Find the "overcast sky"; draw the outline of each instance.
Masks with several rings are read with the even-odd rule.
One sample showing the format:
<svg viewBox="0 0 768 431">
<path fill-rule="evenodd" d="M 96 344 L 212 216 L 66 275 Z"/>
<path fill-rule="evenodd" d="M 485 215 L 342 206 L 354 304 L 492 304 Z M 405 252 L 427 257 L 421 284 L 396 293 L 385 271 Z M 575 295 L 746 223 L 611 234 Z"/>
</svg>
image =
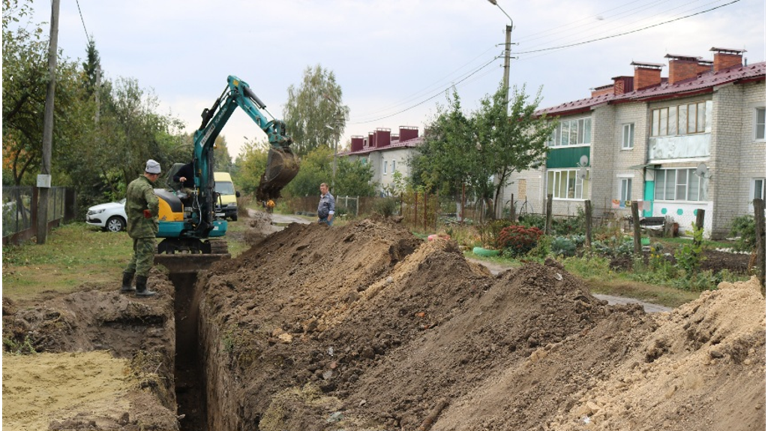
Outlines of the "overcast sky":
<svg viewBox="0 0 768 431">
<path fill-rule="evenodd" d="M 528 95 L 542 88 L 542 108 L 588 97 L 592 88 L 612 83 L 611 77 L 633 74 L 632 60 L 667 64 L 666 54 L 698 56 L 712 60 L 711 47 L 745 49 L 748 63 L 765 62 L 765 0 L 535 0 L 498 0 L 498 7 L 485 0 L 291 0 L 271 1 L 249 0 L 161 0 L 149 1 L 61 0 L 58 47 L 71 59 L 84 59 L 89 35 L 95 40 L 106 78 L 135 78 L 143 89 L 151 89 L 160 100 L 163 114 L 170 113 L 187 123 L 186 133 L 199 127 L 201 111 L 212 104 L 225 88 L 227 75 L 235 75 L 247 82 L 275 117 L 282 120 L 289 85 L 300 86 L 305 68 L 319 65 L 333 72 L 343 91 L 343 103 L 351 108 L 342 147 L 352 135 L 364 135 L 380 127 L 397 130 L 399 126 L 419 126 L 420 133 L 436 112 L 436 103 L 446 104 L 445 92 L 454 82 L 466 111 L 476 110 L 482 97 L 494 92 L 503 78 L 503 49 L 505 24 L 514 23 L 510 83 L 516 86 L 526 85 Z M 234 159 L 245 140 L 266 139 L 266 135 L 239 109 L 222 131 Z M 50 22 L 51 1 L 36 0 L 34 22 Z"/>
</svg>

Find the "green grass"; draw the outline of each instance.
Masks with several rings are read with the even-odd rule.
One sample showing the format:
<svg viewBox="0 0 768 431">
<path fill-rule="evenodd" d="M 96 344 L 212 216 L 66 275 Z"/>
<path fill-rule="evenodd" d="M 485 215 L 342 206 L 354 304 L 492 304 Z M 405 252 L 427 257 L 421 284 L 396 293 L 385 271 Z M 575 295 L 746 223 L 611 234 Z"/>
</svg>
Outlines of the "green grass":
<svg viewBox="0 0 768 431">
<path fill-rule="evenodd" d="M 3 295 L 15 300 L 33 297 L 45 291 L 69 293 L 84 285 L 99 287 L 113 286 L 117 290 L 122 278 L 122 272 L 132 255 L 132 241 L 126 232 L 113 233 L 101 231 L 79 222 L 65 225 L 51 231 L 45 244 L 39 245 L 33 242 L 27 242 L 17 246 L 3 246 L 2 255 L 2 279 Z M 230 254 L 235 257 L 247 249 L 243 236 L 232 235 L 227 237 Z M 229 222 L 228 228 L 231 233 L 242 232 L 248 228 L 245 221 Z"/>
<path fill-rule="evenodd" d="M 53 230 L 47 238 L 46 244 L 38 245 L 31 241 L 18 246 L 3 246 L 3 295 L 15 299 L 37 294 L 46 290 L 61 292 L 68 292 L 85 283 L 100 285 L 114 282 L 117 287 L 123 269 L 132 254 L 132 241 L 125 232 L 116 233 L 99 231 L 83 223 L 72 223 Z"/>
</svg>

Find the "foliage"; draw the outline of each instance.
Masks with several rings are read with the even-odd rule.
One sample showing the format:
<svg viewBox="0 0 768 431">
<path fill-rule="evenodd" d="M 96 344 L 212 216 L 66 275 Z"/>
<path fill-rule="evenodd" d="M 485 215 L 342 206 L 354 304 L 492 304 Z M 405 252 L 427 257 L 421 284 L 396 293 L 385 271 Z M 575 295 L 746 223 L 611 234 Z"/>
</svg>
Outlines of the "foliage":
<svg viewBox="0 0 768 431">
<path fill-rule="evenodd" d="M 543 235 L 538 239 L 536 246 L 528 254 L 528 256 L 542 260 L 546 259 L 546 258 L 552 254 L 552 248 L 553 236 Z"/>
<path fill-rule="evenodd" d="M 261 176 L 265 172 L 267 163 L 268 148 L 269 144 L 265 141 L 261 142 L 254 141 L 246 142 L 241 149 L 234 163 L 233 176 L 233 182 L 238 185 L 243 194 L 255 194 L 258 188 Z"/>
<path fill-rule="evenodd" d="M 534 214 L 525 214 L 527 215 L 522 215 L 518 218 L 519 224 L 528 227 L 536 227 L 543 231 L 546 226 L 546 217 L 542 215 Z"/>
<path fill-rule="evenodd" d="M 293 139 L 292 147 L 295 153 L 301 156 L 306 155 L 322 146 L 333 148 L 340 140 L 346 126 L 346 119 L 349 113 L 349 107 L 342 105 L 342 88 L 337 84 L 335 75 L 332 71 L 324 69 L 318 64 L 313 68 L 309 67 L 305 69 L 302 84 L 297 88 L 292 85 L 288 88 L 288 98 L 283 113 L 284 120 L 286 124 L 287 132 Z"/>
<path fill-rule="evenodd" d="M 532 101 L 525 92 L 525 86 L 519 89 L 514 86 L 512 96 L 507 99 L 507 90 L 501 85 L 494 95 L 481 100 L 481 108 L 474 115 L 472 120 L 476 138 L 477 151 L 473 153 L 480 159 L 470 177 L 475 179 L 472 185 L 476 187 L 486 184 L 488 178 L 494 177 L 494 214 L 499 214 L 499 205 L 502 205 L 501 192 L 508 182 L 513 172 L 519 172 L 538 167 L 543 163 L 548 152 L 547 142 L 557 124 L 546 115 L 535 115 L 542 98 L 541 87 Z"/>
<path fill-rule="evenodd" d="M 684 270 L 687 279 L 690 280 L 696 275 L 704 258 L 702 254 L 702 247 L 701 243 L 703 236 L 703 228 L 697 228 L 694 222 L 692 223 L 693 237 L 693 241 L 684 245 L 674 252 L 675 258 L 678 266 Z"/>
<path fill-rule="evenodd" d="M 374 206 L 374 212 L 384 216 L 389 217 L 397 213 L 398 206 L 398 202 L 396 198 L 392 197 L 384 197 L 375 201 Z"/>
<path fill-rule="evenodd" d="M 321 183 L 331 184 L 332 171 L 330 163 L 333 156 L 332 149 L 323 145 L 312 150 L 300 159 L 300 169 L 297 175 L 282 191 L 284 196 L 289 197 L 319 196 L 319 187 Z"/>
<path fill-rule="evenodd" d="M 518 225 L 512 225 L 503 229 L 499 235 L 497 241 L 497 247 L 514 257 L 524 255 L 536 247 L 537 241 L 544 234 L 541 230 L 535 227 L 528 228 Z"/>
<path fill-rule="evenodd" d="M 565 237 L 559 236 L 554 238 L 550 245 L 552 254 L 556 256 L 574 256 L 576 251 L 576 243 Z"/>
<path fill-rule="evenodd" d="M 744 215 L 735 218 L 731 224 L 730 235 L 739 237 L 734 248 L 738 251 L 746 251 L 750 252 L 755 250 L 756 246 L 756 229 L 754 216 L 750 215 Z"/>
<path fill-rule="evenodd" d="M 360 160 L 351 160 L 345 157 L 337 158 L 337 171 L 332 192 L 337 196 L 375 196 L 376 184 L 371 181 L 373 177 L 373 171 L 371 165 Z"/>
<path fill-rule="evenodd" d="M 586 218 L 584 210 L 579 206 L 576 217 L 554 218 L 552 222 L 552 230 L 555 235 L 570 235 L 578 233 L 586 233 Z"/>
<path fill-rule="evenodd" d="M 479 223 L 477 226 L 477 230 L 479 234 L 482 244 L 490 246 L 496 246 L 500 233 L 504 228 L 513 224 L 513 222 L 509 220 L 493 220 L 487 222 Z"/>
<path fill-rule="evenodd" d="M 407 184 L 405 178 L 401 172 L 398 170 L 393 173 L 391 182 L 385 186 L 383 188 L 385 194 L 391 196 L 399 196 L 405 192 Z M 442 204 L 441 206 L 441 213 L 442 211 Z"/>
<path fill-rule="evenodd" d="M 429 190 L 439 189 L 449 193 L 457 193 L 464 184 L 468 185 L 475 199 L 493 199 L 494 204 L 488 207 L 492 218 L 501 209 L 492 206 L 502 204 L 500 194 L 513 172 L 537 167 L 542 163 L 548 151 L 546 141 L 557 124 L 544 115 L 537 118 L 534 114 L 541 99 L 540 92 L 531 103 L 523 87 L 519 92 L 516 88 L 508 104 L 506 92 L 502 87 L 492 96 L 486 96 L 481 102 L 481 108 L 467 117 L 463 111 L 460 98 L 454 88 L 448 107 L 438 106 L 436 118 L 427 126 L 423 144 L 419 148 L 419 153 L 410 162 L 414 184 L 425 186 Z"/>
<path fill-rule="evenodd" d="M 563 260 L 564 268 L 569 272 L 577 274 L 585 278 L 590 278 L 607 279 L 612 278 L 614 274 L 610 267 L 610 260 L 602 256 L 585 254 L 585 255 L 577 257 L 568 257 Z"/>
</svg>

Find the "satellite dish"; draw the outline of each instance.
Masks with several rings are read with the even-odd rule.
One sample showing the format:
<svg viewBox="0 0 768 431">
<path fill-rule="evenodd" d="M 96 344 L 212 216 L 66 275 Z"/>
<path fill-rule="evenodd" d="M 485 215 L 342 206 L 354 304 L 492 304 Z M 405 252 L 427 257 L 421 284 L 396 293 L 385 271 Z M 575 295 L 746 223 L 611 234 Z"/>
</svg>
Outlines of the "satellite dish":
<svg viewBox="0 0 768 431">
<path fill-rule="evenodd" d="M 702 162 L 697 166 L 696 173 L 699 176 L 703 178 L 707 173 L 708 169 L 705 163 Z"/>
<path fill-rule="evenodd" d="M 580 159 L 580 166 L 584 167 L 588 165 L 589 159 L 586 155 L 582 155 Z"/>
<path fill-rule="evenodd" d="M 587 172 L 586 168 L 587 167 L 583 166 L 578 170 L 577 174 L 578 178 L 582 180 L 586 178 Z M 586 157 L 585 155 L 584 157 Z"/>
</svg>

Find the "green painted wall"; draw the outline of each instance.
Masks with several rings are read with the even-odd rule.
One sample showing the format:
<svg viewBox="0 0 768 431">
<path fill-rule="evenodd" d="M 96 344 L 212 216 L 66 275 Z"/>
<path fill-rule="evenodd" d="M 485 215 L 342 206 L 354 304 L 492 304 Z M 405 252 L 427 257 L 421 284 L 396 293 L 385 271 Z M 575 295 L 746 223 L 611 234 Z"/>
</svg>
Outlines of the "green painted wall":
<svg viewBox="0 0 768 431">
<path fill-rule="evenodd" d="M 584 155 L 590 157 L 590 146 L 583 146 L 585 147 L 563 148 L 552 148 L 548 155 L 546 167 L 549 169 L 568 168 L 577 168 L 580 158 Z"/>
</svg>

